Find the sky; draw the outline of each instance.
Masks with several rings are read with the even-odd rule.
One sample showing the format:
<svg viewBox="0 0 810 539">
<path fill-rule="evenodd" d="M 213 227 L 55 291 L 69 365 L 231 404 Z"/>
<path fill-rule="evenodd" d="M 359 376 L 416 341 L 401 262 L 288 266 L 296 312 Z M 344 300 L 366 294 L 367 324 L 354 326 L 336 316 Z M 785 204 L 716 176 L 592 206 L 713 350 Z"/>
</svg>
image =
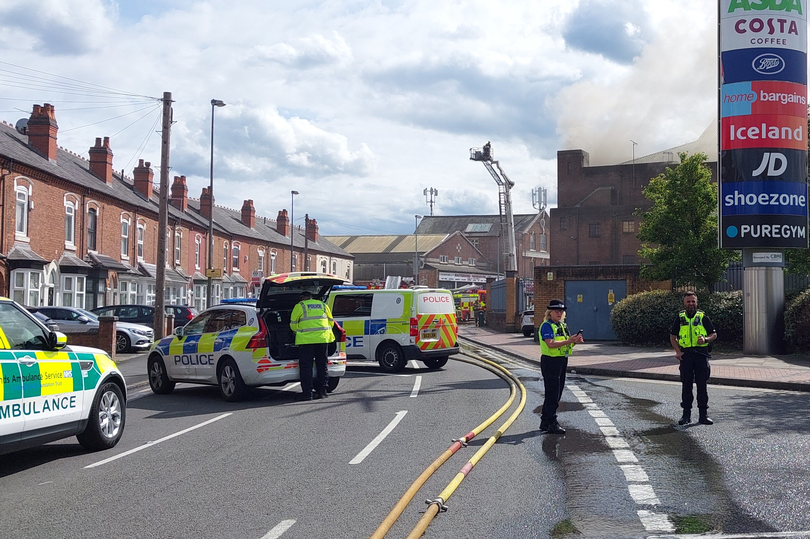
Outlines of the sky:
<svg viewBox="0 0 810 539">
<path fill-rule="evenodd" d="M 169 177 L 186 175 L 190 196 L 197 199 L 210 182 L 212 98 L 227 103 L 214 111 L 214 196 L 217 204 L 239 210 L 246 199 L 253 199 L 257 215 L 272 218 L 294 203 L 294 223 L 302 227 L 305 214 L 317 220 L 321 235 L 412 234 L 417 215 L 431 215 L 424 189 L 435 189 L 433 215 L 498 214 L 499 187 L 480 162 L 469 161 L 469 150 L 491 140 L 494 156 L 515 186 L 511 190 L 514 214 L 536 212 L 532 191 L 546 189 L 548 206 L 556 207 L 556 152 L 580 148 L 590 153 L 590 165 L 619 163 L 695 140 L 715 120 L 717 104 L 717 4 L 708 0 L 516 0 L 507 2 L 447 0 L 118 0 L 0 0 L 0 119 L 13 124 L 30 115 L 33 104 L 53 103 L 59 128 L 58 145 L 85 157 L 97 137 L 110 137 L 114 168 L 130 176 L 139 159 L 150 161 L 159 181 L 161 96 L 170 91 L 174 100 Z"/>
</svg>

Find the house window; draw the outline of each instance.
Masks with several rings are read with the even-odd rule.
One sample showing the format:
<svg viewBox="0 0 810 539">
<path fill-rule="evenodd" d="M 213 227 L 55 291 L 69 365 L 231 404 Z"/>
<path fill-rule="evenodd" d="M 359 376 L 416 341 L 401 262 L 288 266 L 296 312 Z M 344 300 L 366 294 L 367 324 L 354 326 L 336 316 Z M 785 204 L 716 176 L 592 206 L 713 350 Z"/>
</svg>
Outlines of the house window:
<svg viewBox="0 0 810 539">
<path fill-rule="evenodd" d="M 588 225 L 589 235 L 589 237 L 600 237 L 600 223 L 592 223 Z"/>
<path fill-rule="evenodd" d="M 137 229 L 137 257 L 139 260 L 143 260 L 144 256 L 145 224 L 138 224 Z"/>
<path fill-rule="evenodd" d="M 201 236 L 197 235 L 195 238 L 195 268 L 200 270 L 200 264 L 201 242 Z"/>
<path fill-rule="evenodd" d="M 567 230 L 567 217 L 565 216 L 561 216 L 560 219 L 559 229 L 562 230 Z"/>
<path fill-rule="evenodd" d="M 468 238 L 471 244 L 477 249 L 479 248 L 479 239 L 477 238 Z"/>
<path fill-rule="evenodd" d="M 232 247 L 233 261 L 233 271 L 238 271 L 239 269 L 240 247 L 240 243 L 234 243 Z"/>
<path fill-rule="evenodd" d="M 468 264 L 472 266 L 475 266 L 476 264 L 476 259 L 474 258 L 469 258 L 468 260 Z"/>
<path fill-rule="evenodd" d="M 529 238 L 529 250 L 531 251 L 535 251 L 536 249 L 536 240 L 535 235 L 536 234 L 532 233 Z"/>
<path fill-rule="evenodd" d="M 540 234 L 540 251 L 547 251 L 547 236 L 544 234 Z"/>
<path fill-rule="evenodd" d="M 226 271 L 228 267 L 229 247 L 229 246 L 228 242 L 224 242 L 223 247 L 223 271 Z"/>
<path fill-rule="evenodd" d="M 275 251 L 271 251 L 270 256 L 270 268 L 269 273 L 272 275 L 276 274 L 276 268 L 277 252 Z"/>
<path fill-rule="evenodd" d="M 194 307 L 199 311 L 206 309 L 207 305 L 207 284 L 194 284 Z"/>
<path fill-rule="evenodd" d="M 635 230 L 635 221 L 631 220 L 627 220 L 622 222 L 622 232 L 625 233 L 633 233 Z"/>
<path fill-rule="evenodd" d="M 442 263 L 447 263 L 449 259 L 447 255 L 440 255 L 439 257 L 439 261 Z"/>
<path fill-rule="evenodd" d="M 129 239 L 130 221 L 122 217 L 121 224 L 121 257 L 124 259 L 128 259 L 129 247 Z"/>
<path fill-rule="evenodd" d="M 74 247 L 75 243 L 75 218 L 76 208 L 73 202 L 65 201 L 65 241 L 66 247 Z"/>
<path fill-rule="evenodd" d="M 119 290 L 120 304 L 137 304 L 137 290 L 136 283 L 131 281 L 119 280 Z"/>
<path fill-rule="evenodd" d="M 16 270 L 12 272 L 12 296 L 15 301 L 23 305 L 36 306 L 40 305 L 42 278 L 42 272 L 38 270 Z"/>
<path fill-rule="evenodd" d="M 86 227 L 87 233 L 87 246 L 88 250 L 93 251 L 97 250 L 96 241 L 97 222 L 98 212 L 96 208 L 89 208 L 87 214 L 87 223 Z"/>
<path fill-rule="evenodd" d="M 337 275 L 337 263 L 336 261 L 332 261 L 332 274 Z"/>
<path fill-rule="evenodd" d="M 176 264 L 180 264 L 181 260 L 180 261 L 181 255 L 181 247 L 182 233 L 176 230 L 175 235 L 174 256 Z"/>
<path fill-rule="evenodd" d="M 457 256 L 458 257 L 454 257 L 454 263 L 457 264 L 461 264 L 462 260 L 461 257 Z"/>
<path fill-rule="evenodd" d="M 622 258 L 622 264 L 627 265 L 632 265 L 636 263 L 635 260 L 635 255 L 623 255 Z"/>
<path fill-rule="evenodd" d="M 16 187 L 16 235 L 27 237 L 28 227 L 28 209 L 29 191 L 24 187 Z"/>
<path fill-rule="evenodd" d="M 85 308 L 85 283 L 86 277 L 82 275 L 63 275 L 61 284 L 62 294 L 62 306 Z"/>
<path fill-rule="evenodd" d="M 264 250 L 258 250 L 258 252 L 257 256 L 258 260 L 257 269 L 261 272 L 265 271 L 264 270 L 265 254 Z"/>
</svg>

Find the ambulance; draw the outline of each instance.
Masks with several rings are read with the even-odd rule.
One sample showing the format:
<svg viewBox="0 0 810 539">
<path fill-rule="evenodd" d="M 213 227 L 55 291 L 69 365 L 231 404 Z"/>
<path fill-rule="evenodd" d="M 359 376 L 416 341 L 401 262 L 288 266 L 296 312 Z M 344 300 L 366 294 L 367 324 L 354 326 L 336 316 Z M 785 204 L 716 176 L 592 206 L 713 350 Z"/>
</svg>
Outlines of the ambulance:
<svg viewBox="0 0 810 539">
<path fill-rule="evenodd" d="M 83 448 L 94 451 L 112 448 L 121 439 L 126 419 L 126 385 L 122 375 L 109 355 L 100 349 L 67 345 L 67 337 L 62 333 L 50 330 L 17 303 L 7 298 L 0 298 L 0 454 L 8 453 L 76 435 Z"/>
<path fill-rule="evenodd" d="M 459 353 L 456 312 L 452 294 L 446 289 L 415 288 L 411 289 L 332 290 L 327 302 L 335 319 L 343 328 L 346 333 L 346 349 L 347 359 L 377 361 L 384 372 L 393 373 L 401 371 L 409 360 L 419 360 L 431 369 L 439 369 L 447 363 L 450 355 Z"/>
</svg>

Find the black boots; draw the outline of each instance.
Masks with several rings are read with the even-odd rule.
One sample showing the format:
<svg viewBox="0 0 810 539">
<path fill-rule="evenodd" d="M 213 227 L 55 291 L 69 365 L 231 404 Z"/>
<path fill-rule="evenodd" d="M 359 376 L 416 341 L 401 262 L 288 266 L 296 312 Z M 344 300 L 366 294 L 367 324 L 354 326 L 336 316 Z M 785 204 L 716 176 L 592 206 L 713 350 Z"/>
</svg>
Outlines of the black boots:
<svg viewBox="0 0 810 539">
<path fill-rule="evenodd" d="M 558 434 L 562 435 L 566 433 L 566 431 L 556 421 L 548 422 L 541 421 L 539 429 L 542 433 Z"/>
<path fill-rule="evenodd" d="M 698 423 L 705 425 L 713 425 L 714 421 L 707 416 L 707 412 L 705 410 L 701 410 L 700 413 Z M 683 415 L 678 422 L 678 425 L 687 425 L 691 423 L 691 415 L 690 411 L 684 411 Z"/>
<path fill-rule="evenodd" d="M 709 418 L 705 412 L 700 414 L 699 421 L 697 421 L 701 424 L 706 425 L 710 425 L 714 424 L 714 421 L 710 418 Z"/>
<path fill-rule="evenodd" d="M 686 425 L 691 423 L 691 413 L 687 411 L 685 411 L 682 416 L 678 422 L 678 425 L 682 425 L 680 426 Z"/>
</svg>

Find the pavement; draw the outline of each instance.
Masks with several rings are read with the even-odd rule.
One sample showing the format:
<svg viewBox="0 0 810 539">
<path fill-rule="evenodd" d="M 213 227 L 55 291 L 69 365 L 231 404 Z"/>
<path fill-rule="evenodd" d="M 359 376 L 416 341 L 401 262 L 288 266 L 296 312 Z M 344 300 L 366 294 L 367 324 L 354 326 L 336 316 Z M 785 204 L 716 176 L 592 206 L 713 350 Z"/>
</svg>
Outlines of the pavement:
<svg viewBox="0 0 810 539">
<path fill-rule="evenodd" d="M 591 343 L 587 342 L 575 346 L 574 353 L 569 357 L 568 372 L 615 377 L 625 377 L 680 381 L 678 363 L 672 349 L 668 347 L 655 348 L 630 346 L 611 341 L 603 341 Z M 810 358 L 795 355 L 759 356 L 745 355 L 741 353 L 712 353 L 710 384 L 737 386 L 796 391 L 810 391 Z M 513 357 L 535 361 L 539 366 L 540 346 L 530 337 L 525 337 L 520 333 L 500 333 L 485 327 L 476 327 L 470 324 L 459 324 L 459 335 L 462 346 L 465 339 L 480 346 L 497 349 Z"/>
</svg>

